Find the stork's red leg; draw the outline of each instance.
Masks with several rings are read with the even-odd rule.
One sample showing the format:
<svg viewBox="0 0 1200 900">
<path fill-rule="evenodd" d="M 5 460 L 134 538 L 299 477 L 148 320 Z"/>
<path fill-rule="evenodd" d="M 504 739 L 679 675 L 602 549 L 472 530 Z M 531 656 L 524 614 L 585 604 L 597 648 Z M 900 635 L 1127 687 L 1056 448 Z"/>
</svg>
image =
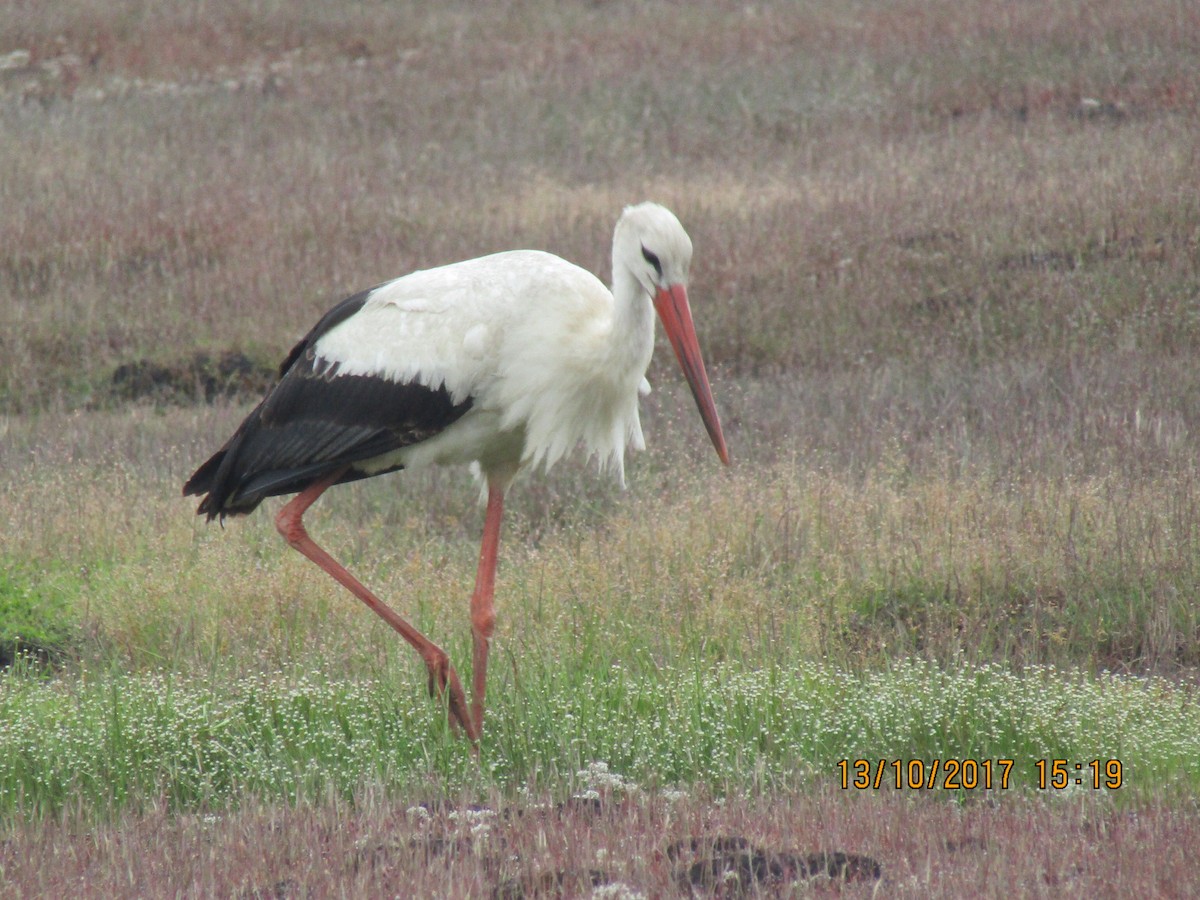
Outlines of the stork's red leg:
<svg viewBox="0 0 1200 900">
<path fill-rule="evenodd" d="M 494 601 L 494 589 L 501 522 L 503 510 L 504 488 L 501 481 L 489 481 L 488 500 L 475 588 L 472 596 L 470 609 L 473 637 L 473 697 L 472 704 L 473 724 L 477 734 L 481 734 L 484 714 L 486 674 L 490 640 L 493 634 L 495 618 Z"/>
<path fill-rule="evenodd" d="M 402 617 L 381 601 L 329 554 L 309 537 L 302 522 L 303 514 L 319 497 L 342 476 L 345 470 L 339 470 L 307 488 L 284 506 L 276 516 L 276 527 L 290 545 L 319 566 L 350 591 L 399 633 L 421 656 L 429 670 L 430 690 L 440 696 L 449 690 L 449 709 L 453 724 L 461 726 L 470 740 L 477 741 L 480 734 L 467 709 L 465 696 L 457 675 L 446 653 Z"/>
</svg>

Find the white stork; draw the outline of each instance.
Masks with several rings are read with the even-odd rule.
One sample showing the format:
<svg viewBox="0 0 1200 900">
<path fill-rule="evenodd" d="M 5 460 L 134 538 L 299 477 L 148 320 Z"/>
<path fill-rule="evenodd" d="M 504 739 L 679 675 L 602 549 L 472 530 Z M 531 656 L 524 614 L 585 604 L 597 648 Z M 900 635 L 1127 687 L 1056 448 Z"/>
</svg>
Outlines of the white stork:
<svg viewBox="0 0 1200 900">
<path fill-rule="evenodd" d="M 662 321 L 720 459 L 728 465 L 729 458 L 693 324 L 686 289 L 693 244 L 675 215 L 660 205 L 645 203 L 624 209 L 613 234 L 611 293 L 594 275 L 549 253 L 525 250 L 505 252 L 410 274 L 340 301 L 295 347 L 281 365 L 279 381 L 224 445 L 184 484 L 184 495 L 204 495 L 197 511 L 210 519 L 250 513 L 265 497 L 299 493 L 276 514 L 276 526 L 285 539 L 368 605 L 416 648 L 429 670 L 430 693 L 446 694 L 451 723 L 476 742 L 482 731 L 488 650 L 495 619 L 493 596 L 503 497 L 521 467 L 550 466 L 580 442 L 623 482 L 624 450 L 644 447 L 637 405 L 653 350 L 655 309 Z M 470 605 L 473 636 L 473 693 L 471 709 L 447 654 L 381 601 L 307 535 L 301 516 L 332 485 L 408 468 L 451 463 L 476 463 L 487 484 L 487 503 L 477 578 Z"/>
</svg>

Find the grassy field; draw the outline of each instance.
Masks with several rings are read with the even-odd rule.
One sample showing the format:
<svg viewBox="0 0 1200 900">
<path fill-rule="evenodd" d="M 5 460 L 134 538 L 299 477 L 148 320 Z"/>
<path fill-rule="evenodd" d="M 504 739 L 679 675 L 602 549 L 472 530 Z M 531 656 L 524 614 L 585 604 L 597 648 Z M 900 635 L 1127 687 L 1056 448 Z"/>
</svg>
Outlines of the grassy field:
<svg viewBox="0 0 1200 900">
<path fill-rule="evenodd" d="M 1200 473 L 1194 449 L 1200 410 L 1200 11 L 1182 0 L 1010 3 L 667 2 L 255 4 L 69 0 L 0 8 L 0 696 L 0 893 L 15 896 L 714 896 L 820 894 L 930 896 L 1186 896 L 1200 889 L 1187 849 L 1200 840 Z M 236 427 L 289 347 L 334 300 L 409 270 L 519 246 L 549 249 L 607 278 L 611 228 L 622 206 L 645 198 L 672 206 L 695 242 L 690 294 L 735 466 L 719 467 L 667 348 L 658 348 L 643 418 L 650 450 L 632 458 L 623 494 L 579 458 L 517 484 L 505 527 L 487 729 L 477 757 L 449 732 L 415 656 L 347 594 L 279 541 L 268 513 L 207 527 L 179 495 L 181 483 Z M 469 669 L 468 605 L 482 515 L 466 472 L 399 474 L 330 492 L 308 518 L 315 536 Z M 855 760 L 870 761 L 868 787 L 855 787 Z"/>
</svg>

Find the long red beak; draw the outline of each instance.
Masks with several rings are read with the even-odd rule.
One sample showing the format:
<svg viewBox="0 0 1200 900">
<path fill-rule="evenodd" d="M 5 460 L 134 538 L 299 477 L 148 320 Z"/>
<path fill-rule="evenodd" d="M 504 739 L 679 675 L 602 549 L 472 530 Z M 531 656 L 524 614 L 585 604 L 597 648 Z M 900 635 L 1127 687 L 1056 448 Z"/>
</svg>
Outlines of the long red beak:
<svg viewBox="0 0 1200 900">
<path fill-rule="evenodd" d="M 719 457 L 724 464 L 729 465 L 730 461 L 718 415 L 696 335 L 685 286 L 681 284 L 658 290 L 654 298 L 654 304 L 686 378 L 706 428 Z"/>
</svg>

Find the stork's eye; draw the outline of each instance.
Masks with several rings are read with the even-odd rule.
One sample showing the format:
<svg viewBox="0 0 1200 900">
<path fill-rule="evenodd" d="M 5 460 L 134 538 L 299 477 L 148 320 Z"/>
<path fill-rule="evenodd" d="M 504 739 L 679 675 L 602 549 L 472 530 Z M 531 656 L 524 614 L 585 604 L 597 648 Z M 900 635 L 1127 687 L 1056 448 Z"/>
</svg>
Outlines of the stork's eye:
<svg viewBox="0 0 1200 900">
<path fill-rule="evenodd" d="M 660 260 L 657 255 L 650 251 L 643 245 L 641 251 L 644 259 L 652 266 L 659 277 L 663 274 Z"/>
</svg>

